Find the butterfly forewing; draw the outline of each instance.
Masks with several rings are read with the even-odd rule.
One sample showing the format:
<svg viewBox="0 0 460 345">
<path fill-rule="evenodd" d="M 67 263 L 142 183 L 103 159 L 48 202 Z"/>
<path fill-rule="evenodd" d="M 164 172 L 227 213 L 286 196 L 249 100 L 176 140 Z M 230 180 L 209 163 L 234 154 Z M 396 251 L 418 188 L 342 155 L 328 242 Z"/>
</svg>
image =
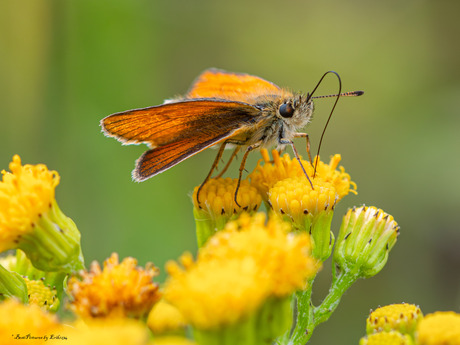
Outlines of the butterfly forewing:
<svg viewBox="0 0 460 345">
<path fill-rule="evenodd" d="M 101 121 L 102 128 L 107 135 L 114 137 L 126 144 L 148 143 L 152 148 L 186 138 L 198 140 L 201 135 L 207 140 L 213 137 L 217 138 L 223 135 L 227 135 L 254 122 L 256 115 L 260 112 L 257 108 L 247 104 L 222 100 L 209 100 L 204 99 L 175 102 L 153 107 L 132 110 L 108 116 Z"/>
<path fill-rule="evenodd" d="M 258 77 L 241 73 L 232 73 L 217 69 L 208 69 L 199 76 L 192 85 L 186 97 L 190 99 L 197 98 L 212 98 L 229 99 L 248 103 L 252 103 L 254 99 L 260 96 L 273 95 L 277 95 L 282 94 L 283 90 L 275 84 Z"/>
<path fill-rule="evenodd" d="M 166 170 L 193 155 L 228 138 L 232 137 L 248 130 L 257 120 L 260 110 L 256 107 L 244 103 L 221 100 L 213 100 L 201 99 L 169 103 L 159 106 L 133 110 L 108 116 L 101 121 L 102 127 L 106 134 L 113 137 L 126 144 L 147 143 L 152 149 L 146 152 L 138 159 L 133 175 L 134 179 L 141 181 Z"/>
</svg>

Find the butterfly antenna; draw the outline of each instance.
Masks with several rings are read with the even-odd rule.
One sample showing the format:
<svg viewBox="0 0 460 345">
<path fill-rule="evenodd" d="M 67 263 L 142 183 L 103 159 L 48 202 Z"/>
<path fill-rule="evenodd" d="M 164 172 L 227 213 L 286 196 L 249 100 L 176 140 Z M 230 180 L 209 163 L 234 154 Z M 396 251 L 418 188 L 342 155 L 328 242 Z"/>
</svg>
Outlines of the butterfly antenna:
<svg viewBox="0 0 460 345">
<path fill-rule="evenodd" d="M 338 94 L 334 95 L 331 95 L 331 97 L 336 97 L 336 99 L 330 113 L 328 118 L 321 135 L 318 147 L 317 153 L 315 158 L 315 162 L 313 178 L 315 178 L 317 167 L 319 154 L 323 139 L 325 132 L 331 118 L 333 112 L 341 95 L 341 91 L 342 87 L 341 79 L 338 73 L 334 71 L 329 71 L 325 73 L 324 73 L 317 84 L 313 90 L 307 97 L 307 103 L 312 98 L 322 98 L 322 96 L 314 97 L 313 96 L 313 95 L 326 76 L 330 73 L 332 73 L 336 75 L 338 79 L 339 83 L 339 90 Z"/>
<path fill-rule="evenodd" d="M 307 102 L 313 98 L 323 98 L 336 97 L 336 99 L 330 113 L 321 135 L 316 156 L 315 160 L 315 164 L 313 178 L 315 177 L 317 168 L 319 154 L 325 132 L 334 111 L 340 97 L 355 96 L 360 96 L 364 94 L 364 91 L 353 91 L 349 92 L 341 93 L 342 85 L 341 79 L 338 73 L 334 71 L 329 71 L 324 73 L 315 87 L 312 92 L 312 93 L 307 96 Z M 314 93 L 325 77 L 328 73 L 332 73 L 337 76 L 339 84 L 339 90 L 338 94 L 331 95 L 317 96 L 313 97 Z"/>
</svg>

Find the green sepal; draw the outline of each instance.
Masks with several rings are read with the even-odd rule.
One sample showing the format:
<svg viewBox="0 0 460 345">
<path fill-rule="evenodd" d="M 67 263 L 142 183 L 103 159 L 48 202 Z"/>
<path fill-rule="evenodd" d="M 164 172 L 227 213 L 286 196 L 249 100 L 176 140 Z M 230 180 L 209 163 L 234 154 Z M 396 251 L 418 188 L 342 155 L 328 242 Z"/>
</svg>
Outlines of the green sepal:
<svg viewBox="0 0 460 345">
<path fill-rule="evenodd" d="M 28 234 L 22 236 L 18 248 L 24 251 L 34 266 L 40 270 L 45 271 L 57 271 L 69 273 L 73 273 L 84 268 L 84 261 L 80 244 L 80 234 L 74 222 L 61 211 L 55 201 L 53 201 L 48 211 L 40 215 L 36 222 L 32 224 L 33 230 Z"/>
<path fill-rule="evenodd" d="M 0 300 L 5 300 L 3 299 L 15 297 L 19 299 L 23 304 L 28 303 L 28 292 L 26 283 L 24 279 L 18 273 L 8 270 L 1 265 L 0 266 Z"/>
</svg>

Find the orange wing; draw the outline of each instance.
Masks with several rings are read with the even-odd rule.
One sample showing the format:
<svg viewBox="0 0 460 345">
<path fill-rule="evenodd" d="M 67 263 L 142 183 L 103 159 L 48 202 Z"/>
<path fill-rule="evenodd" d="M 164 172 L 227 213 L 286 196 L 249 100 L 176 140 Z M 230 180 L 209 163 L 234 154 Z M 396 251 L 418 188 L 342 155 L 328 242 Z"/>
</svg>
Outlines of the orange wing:
<svg viewBox="0 0 460 345">
<path fill-rule="evenodd" d="M 136 180 L 141 181 L 166 170 L 187 158 L 213 145 L 247 129 L 252 123 L 256 122 L 260 110 L 248 104 L 222 100 L 196 99 L 185 101 L 175 102 L 142 109 L 137 109 L 111 115 L 101 120 L 101 125 L 106 135 L 114 137 L 125 144 L 133 144 L 146 143 L 153 148 L 142 155 L 137 162 L 133 175 Z"/>
<path fill-rule="evenodd" d="M 195 98 L 212 98 L 227 99 L 249 103 L 253 103 L 253 100 L 259 96 L 276 95 L 282 94 L 282 89 L 276 85 L 259 77 L 241 73 L 233 73 L 213 68 L 205 71 L 198 77 L 192 85 L 188 93 L 185 97 L 190 99 Z"/>
<path fill-rule="evenodd" d="M 212 135 L 207 137 L 203 136 L 188 138 L 184 138 L 158 147 L 147 151 L 136 161 L 136 166 L 132 174 L 134 180 L 141 182 L 162 172 L 176 165 L 184 160 L 229 137 L 232 134 L 222 133 L 217 136 Z"/>
</svg>

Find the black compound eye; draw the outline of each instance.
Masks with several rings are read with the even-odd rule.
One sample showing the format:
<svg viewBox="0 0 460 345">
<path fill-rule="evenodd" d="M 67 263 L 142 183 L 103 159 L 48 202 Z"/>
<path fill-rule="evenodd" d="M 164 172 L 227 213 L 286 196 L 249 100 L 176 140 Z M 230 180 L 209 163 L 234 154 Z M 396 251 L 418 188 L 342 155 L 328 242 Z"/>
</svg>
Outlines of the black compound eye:
<svg viewBox="0 0 460 345">
<path fill-rule="evenodd" d="M 285 118 L 289 118 L 293 116 L 295 110 L 290 103 L 283 103 L 279 108 L 279 112 L 281 116 Z"/>
</svg>

